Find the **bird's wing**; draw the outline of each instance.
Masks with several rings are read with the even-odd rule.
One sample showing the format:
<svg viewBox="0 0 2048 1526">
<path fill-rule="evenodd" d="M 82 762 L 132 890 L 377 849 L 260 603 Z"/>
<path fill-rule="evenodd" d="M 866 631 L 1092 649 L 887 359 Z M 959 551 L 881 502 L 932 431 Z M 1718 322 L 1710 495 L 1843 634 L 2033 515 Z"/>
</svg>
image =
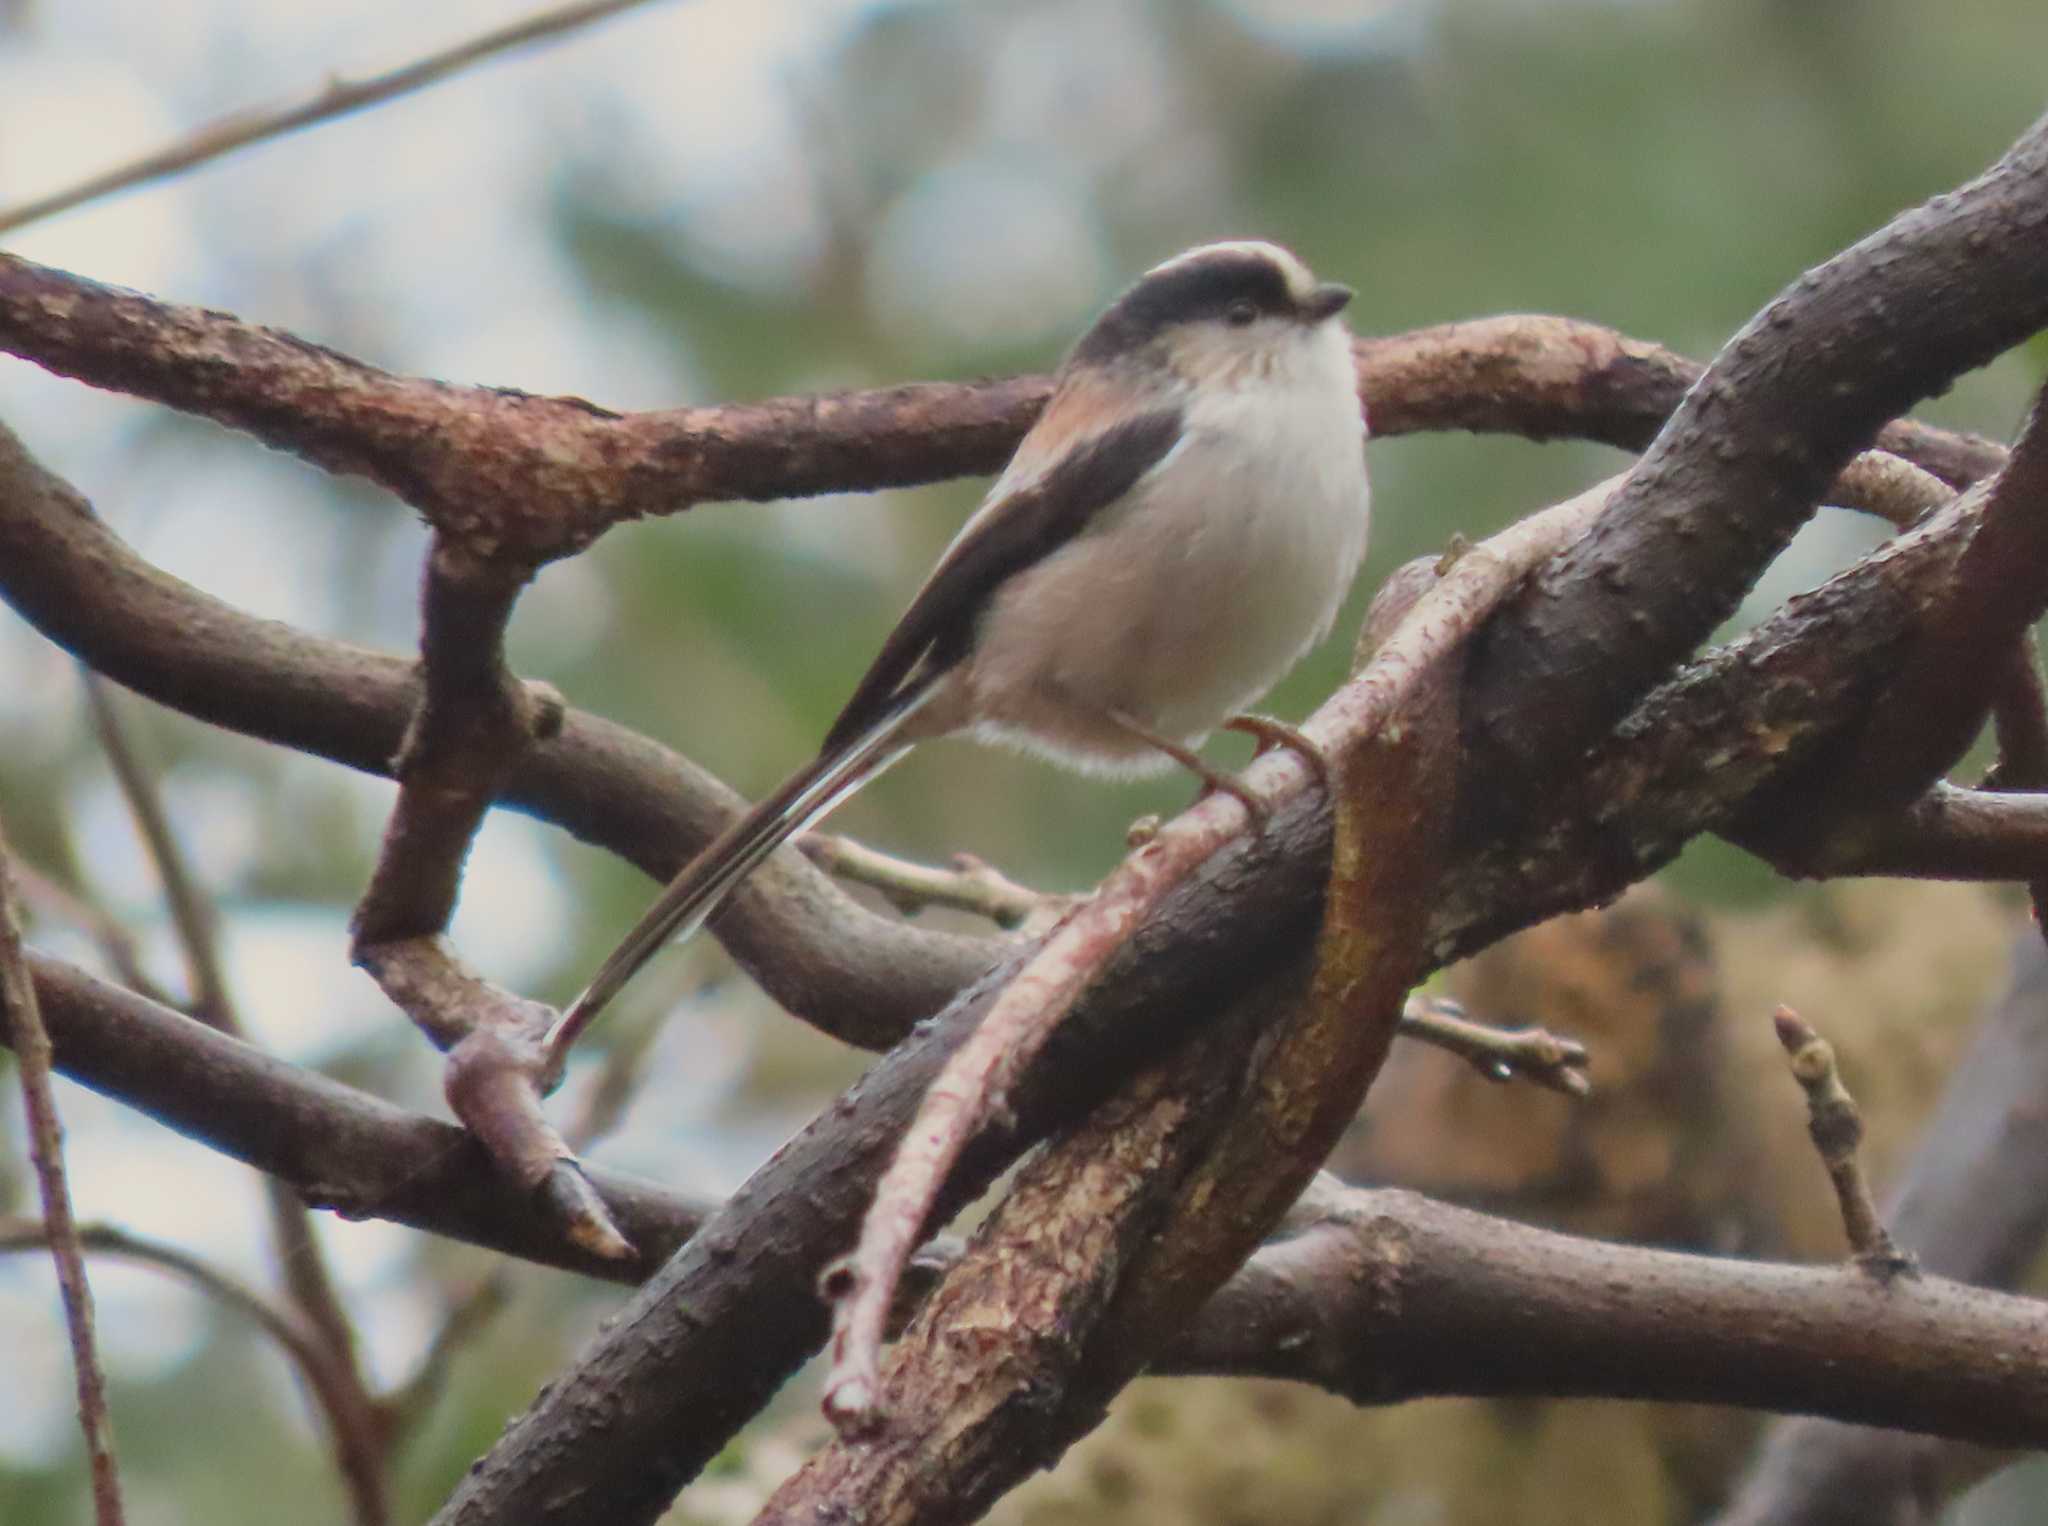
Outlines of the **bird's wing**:
<svg viewBox="0 0 2048 1526">
<path fill-rule="evenodd" d="M 1083 533 L 1091 519 L 1118 500 L 1172 451 L 1184 432 L 1181 409 L 1170 406 L 1130 417 L 1087 438 L 1034 478 L 1006 489 L 1010 472 L 943 555 L 880 650 L 825 739 L 820 753 L 828 754 L 868 729 L 908 685 L 926 682 L 961 659 L 971 647 L 976 620 L 999 585 Z M 1055 397 L 1042 423 L 1049 422 L 1062 401 Z"/>
</svg>

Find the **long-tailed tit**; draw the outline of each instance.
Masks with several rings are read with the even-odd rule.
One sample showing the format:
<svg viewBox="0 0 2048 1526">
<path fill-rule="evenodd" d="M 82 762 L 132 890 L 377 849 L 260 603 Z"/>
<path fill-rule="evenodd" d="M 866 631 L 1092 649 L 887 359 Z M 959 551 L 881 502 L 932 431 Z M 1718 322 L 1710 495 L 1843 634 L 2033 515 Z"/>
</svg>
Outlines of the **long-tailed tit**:
<svg viewBox="0 0 2048 1526">
<path fill-rule="evenodd" d="M 1190 749 L 1262 694 L 1326 633 L 1364 553 L 1369 523 L 1363 421 L 1348 334 L 1338 319 L 1352 292 L 1317 280 L 1296 256 L 1270 243 L 1243 241 L 1198 246 L 1145 273 L 1093 323 L 1060 367 L 1051 398 L 982 504 L 942 555 L 811 760 L 682 869 L 602 967 L 548 1040 L 552 1059 L 666 940 L 695 931 L 751 869 L 919 741 L 953 732 L 1016 744 L 1083 771 L 1134 775 L 1182 762 L 1212 786 L 1240 790 L 1197 760 Z"/>
</svg>

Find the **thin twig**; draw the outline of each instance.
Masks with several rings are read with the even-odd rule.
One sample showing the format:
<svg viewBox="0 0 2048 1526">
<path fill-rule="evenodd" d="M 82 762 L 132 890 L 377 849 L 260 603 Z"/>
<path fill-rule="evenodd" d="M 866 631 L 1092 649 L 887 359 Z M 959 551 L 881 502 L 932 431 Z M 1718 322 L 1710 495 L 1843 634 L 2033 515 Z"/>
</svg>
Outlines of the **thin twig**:
<svg viewBox="0 0 2048 1526">
<path fill-rule="evenodd" d="M 18 858 L 13 864 L 18 894 L 30 911 L 75 925 L 96 945 L 117 978 L 126 986 L 153 1001 L 168 1006 L 178 1006 L 177 999 L 142 967 L 138 942 L 123 924 L 104 908 L 58 882 L 52 875 Z"/>
<path fill-rule="evenodd" d="M 293 1362 L 309 1373 L 323 1358 L 318 1344 L 291 1316 L 249 1285 L 176 1245 L 142 1236 L 108 1223 L 87 1223 L 76 1226 L 78 1242 L 86 1250 L 142 1263 L 177 1276 L 207 1296 L 246 1315 L 284 1350 Z M 48 1247 L 52 1240 L 46 1227 L 36 1220 L 14 1215 L 0 1215 L 0 1254 L 15 1254 Z"/>
<path fill-rule="evenodd" d="M 95 1223 L 78 1226 L 78 1239 L 82 1249 L 148 1265 L 184 1280 L 203 1295 L 246 1316 L 278 1345 L 300 1374 L 336 1438 L 346 1438 L 361 1425 L 355 1411 L 359 1402 L 359 1381 L 341 1366 L 318 1333 L 305 1327 L 255 1289 L 178 1246 L 139 1235 L 110 1224 Z M 18 1253 L 50 1244 L 46 1227 L 31 1219 L 0 1215 L 0 1254 Z M 353 1493 L 354 1479 L 349 1479 L 359 1520 L 364 1518 L 362 1496 Z"/>
<path fill-rule="evenodd" d="M 2009 982 L 1987 1011 L 1966 1053 L 1947 1076 L 1940 1101 L 1888 1195 L 1883 1217 L 1901 1246 L 1919 1256 L 1924 1273 L 1979 1287 L 2010 1289 L 2036 1264 L 2048 1223 L 2048 1112 L 2039 1103 L 2048 1086 L 2048 950 L 2037 930 L 2016 936 Z M 1935 1499 L 1951 1498 L 1979 1473 L 1985 1460 L 1981 1449 L 1804 1415 L 1781 1419 L 1770 1429 L 1714 1526 L 1823 1526 L 1829 1522 L 1932 1519 Z"/>
<path fill-rule="evenodd" d="M 968 853 L 955 854 L 951 869 L 941 869 L 886 854 L 844 835 L 814 832 L 803 837 L 798 846 L 813 863 L 831 875 L 879 890 L 899 909 L 910 913 L 928 906 L 944 906 L 984 917 L 1006 930 L 1021 930 L 1035 917 L 1054 915 L 1067 904 L 1066 898 L 1034 891 L 1013 881 L 985 861 Z"/>
<path fill-rule="evenodd" d="M 286 1183 L 266 1175 L 264 1185 L 274 1253 L 285 1288 L 324 1348 L 328 1365 L 320 1398 L 330 1424 L 337 1465 L 359 1526 L 380 1526 L 391 1518 L 387 1470 L 389 1429 L 358 1362 L 358 1336 L 339 1294 L 306 1205 Z M 162 884 L 185 966 L 192 1017 L 228 1035 L 247 1038 L 220 955 L 218 911 L 192 870 L 168 816 L 153 772 L 142 759 L 107 682 L 89 668 L 81 668 L 93 726 Z"/>
<path fill-rule="evenodd" d="M 227 987 L 219 954 L 216 909 L 197 883 L 173 832 L 152 772 L 143 763 L 114 702 L 107 682 L 87 666 L 79 669 L 95 733 L 159 877 L 186 966 L 191 1015 L 236 1037 L 242 1034 Z"/>
<path fill-rule="evenodd" d="M 1544 1027 L 1499 1028 L 1474 1021 L 1457 1001 L 1419 993 L 1410 997 L 1399 1021 L 1398 1032 L 1405 1037 L 1432 1045 L 1465 1061 L 1489 1081 L 1504 1083 L 1521 1078 L 1572 1097 L 1588 1097 L 1592 1087 L 1586 1071 L 1590 1056 L 1583 1042 L 1553 1034 Z"/>
<path fill-rule="evenodd" d="M 546 10 L 383 73 L 353 81 L 333 77 L 307 97 L 280 105 L 245 109 L 217 119 L 176 142 L 48 195 L 0 209 L 0 234 L 121 190 L 169 177 L 240 148 L 348 114 L 431 85 L 495 55 L 528 43 L 549 39 L 642 4 L 646 0 L 581 0 L 574 4 Z"/>
<path fill-rule="evenodd" d="M 1881 1221 L 1857 1155 L 1863 1136 L 1863 1122 L 1857 1105 L 1840 1078 L 1832 1047 L 1789 1007 L 1780 1006 L 1774 1015 L 1775 1032 L 1789 1059 L 1791 1072 L 1806 1094 L 1809 1111 L 1809 1132 L 1827 1170 L 1839 1203 L 1845 1230 L 1856 1262 L 1874 1275 L 1885 1278 L 1917 1271 L 1912 1257 L 1900 1251 Z"/>
<path fill-rule="evenodd" d="M 17 1059 L 30 1139 L 30 1152 L 41 1195 L 44 1223 L 60 1289 L 73 1356 L 81 1425 L 88 1456 L 97 1526 L 119 1526 L 124 1517 L 103 1373 L 96 1348 L 92 1297 L 68 1190 L 59 1119 L 53 1089 L 53 1051 L 25 960 L 21 928 L 4 834 L 0 834 L 0 1016 Z"/>
</svg>

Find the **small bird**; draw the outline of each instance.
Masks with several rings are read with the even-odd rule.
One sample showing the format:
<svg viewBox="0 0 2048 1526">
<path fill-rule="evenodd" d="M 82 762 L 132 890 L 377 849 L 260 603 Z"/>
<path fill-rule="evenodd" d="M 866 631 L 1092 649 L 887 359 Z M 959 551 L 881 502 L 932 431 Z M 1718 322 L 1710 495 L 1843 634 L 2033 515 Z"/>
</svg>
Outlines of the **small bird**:
<svg viewBox="0 0 2048 1526">
<path fill-rule="evenodd" d="M 952 733 L 1013 744 L 1088 773 L 1134 775 L 1181 763 L 1212 788 L 1232 791 L 1262 823 L 1261 805 L 1236 781 L 1213 771 L 1191 750 L 1220 725 L 1305 749 L 1321 773 L 1321 760 L 1290 727 L 1234 713 L 1264 694 L 1329 628 L 1367 547 L 1369 497 L 1364 464 L 1365 425 L 1348 335 L 1338 318 L 1353 292 L 1318 280 L 1294 254 L 1264 241 L 1231 241 L 1195 247 L 1146 272 L 1097 318 L 1059 367 L 1049 401 L 983 502 L 940 558 L 810 761 L 702 851 L 665 889 L 547 1038 L 553 1074 L 576 1035 L 667 940 L 697 930 L 736 885 L 786 839 L 803 830 L 919 741 Z"/>
</svg>

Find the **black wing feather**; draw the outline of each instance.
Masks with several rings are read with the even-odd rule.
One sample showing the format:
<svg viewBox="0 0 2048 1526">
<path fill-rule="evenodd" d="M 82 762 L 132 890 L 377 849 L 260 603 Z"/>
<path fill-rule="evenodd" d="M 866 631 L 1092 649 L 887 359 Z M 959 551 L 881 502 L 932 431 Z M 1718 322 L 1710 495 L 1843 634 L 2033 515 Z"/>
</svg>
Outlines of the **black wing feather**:
<svg viewBox="0 0 2048 1526">
<path fill-rule="evenodd" d="M 1076 449 L 1032 485 L 1013 494 L 1000 513 L 991 515 L 948 549 L 897 624 L 826 737 L 821 750 L 828 753 L 868 728 L 909 682 L 926 680 L 961 660 L 971 648 L 976 621 L 1001 583 L 1041 560 L 1081 533 L 1096 514 L 1122 497 L 1171 450 L 1182 434 L 1182 413 L 1175 407 L 1140 414 L 1108 429 Z"/>
</svg>

